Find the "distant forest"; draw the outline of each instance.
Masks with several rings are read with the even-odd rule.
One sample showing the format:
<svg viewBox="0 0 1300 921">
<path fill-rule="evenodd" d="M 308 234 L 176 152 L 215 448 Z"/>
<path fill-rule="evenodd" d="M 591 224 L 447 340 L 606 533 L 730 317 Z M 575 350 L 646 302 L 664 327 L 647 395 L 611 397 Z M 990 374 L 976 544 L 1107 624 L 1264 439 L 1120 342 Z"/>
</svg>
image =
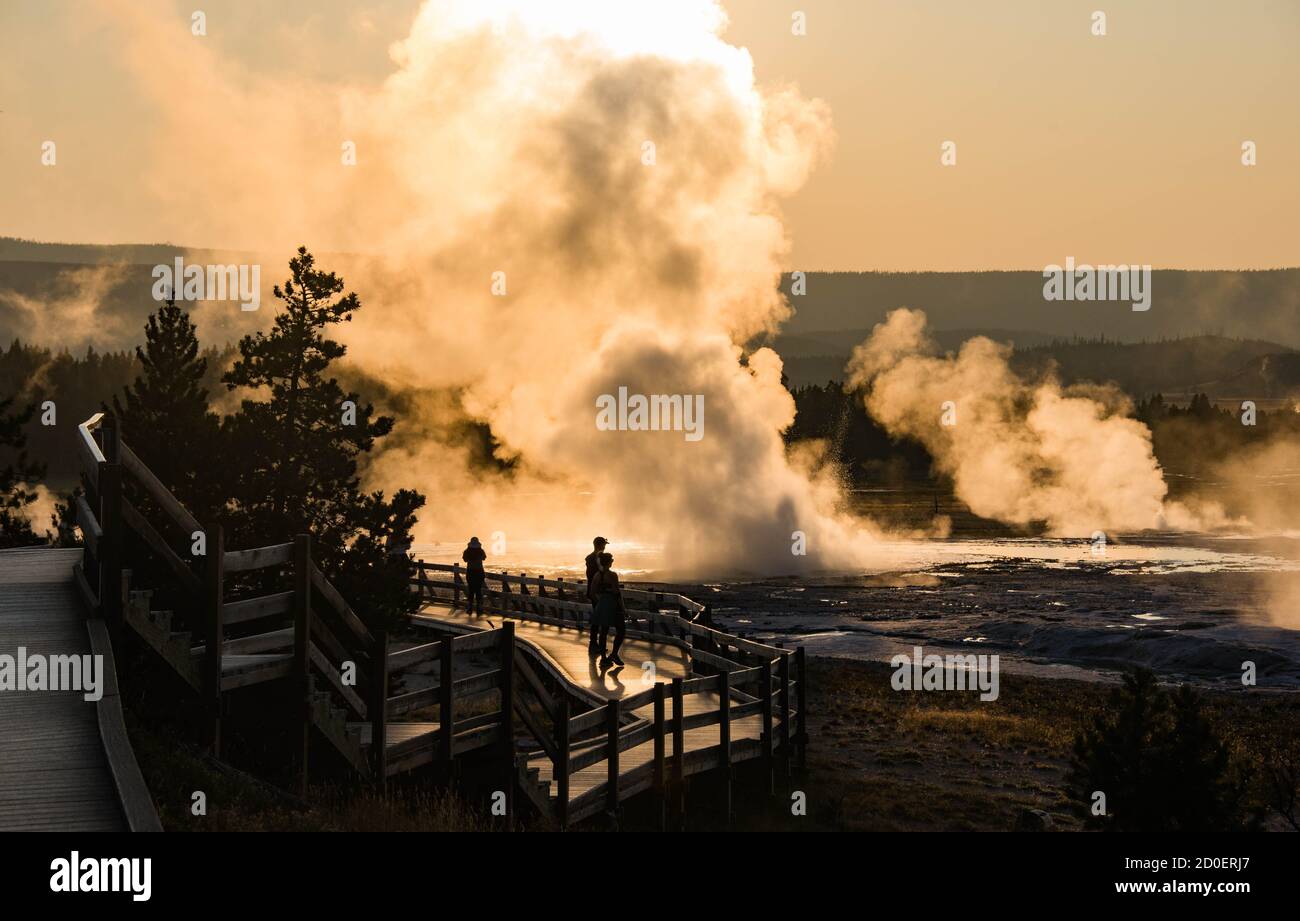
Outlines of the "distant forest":
<svg viewBox="0 0 1300 921">
<path fill-rule="evenodd" d="M 802 336 L 819 331 L 868 330 L 894 308 L 908 307 L 925 311 L 934 330 L 975 329 L 1014 331 L 1018 342 L 1026 345 L 1028 337 L 1105 336 L 1131 342 L 1162 337 L 1215 333 L 1230 337 L 1261 339 L 1300 349 L 1300 268 L 1251 271 L 1220 270 L 1212 271 L 1156 270 L 1151 274 L 1152 303 L 1148 311 L 1134 311 L 1127 302 L 1045 302 L 1042 271 L 932 272 L 807 272 L 805 295 L 791 297 L 791 275 L 783 277 L 781 288 L 796 313 L 783 327 L 783 335 Z"/>
<path fill-rule="evenodd" d="M 0 345 L 0 398 L 13 397 L 16 404 L 33 405 L 39 410 L 26 426 L 29 454 L 46 466 L 46 480 L 55 486 L 70 487 L 75 483 L 77 468 L 68 435 L 69 428 L 101 410 L 114 395 L 119 394 L 140 374 L 142 367 L 133 351 L 98 352 L 92 346 L 79 355 L 24 343 L 15 339 L 7 349 Z M 200 355 L 206 362 L 202 387 L 213 394 L 226 389 L 219 386 L 222 370 L 235 350 L 233 343 L 223 349 L 207 348 Z M 41 424 L 39 406 L 47 400 L 55 402 L 56 425 Z"/>
<path fill-rule="evenodd" d="M 1037 376 L 1051 369 L 1067 384 L 1082 381 L 1114 383 L 1136 399 L 1158 392 L 1190 395 L 1202 391 L 1219 398 L 1287 399 L 1300 396 L 1300 353 L 1276 342 L 1211 335 L 1173 336 L 1125 343 L 1108 336 L 1056 338 L 1026 343 L 1009 332 L 965 330 L 958 336 L 939 331 L 934 336 L 941 350 L 954 351 L 971 335 L 985 334 L 997 341 L 1015 344 L 1011 365 L 1018 373 Z M 795 387 L 841 379 L 852 347 L 870 332 L 866 330 L 804 337 L 778 337 L 772 345 L 783 357 L 787 376 Z M 837 351 L 811 355 L 805 354 L 832 340 Z"/>
</svg>

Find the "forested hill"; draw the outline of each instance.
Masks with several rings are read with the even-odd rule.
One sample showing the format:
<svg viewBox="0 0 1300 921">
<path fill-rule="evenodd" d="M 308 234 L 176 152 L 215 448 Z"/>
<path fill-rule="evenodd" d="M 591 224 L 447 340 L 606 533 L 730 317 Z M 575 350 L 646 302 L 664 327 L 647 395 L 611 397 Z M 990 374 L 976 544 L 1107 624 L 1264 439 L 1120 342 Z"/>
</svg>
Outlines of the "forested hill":
<svg viewBox="0 0 1300 921">
<path fill-rule="evenodd" d="M 1124 343 L 1105 338 L 1055 341 L 1022 347 L 1023 337 L 989 331 L 990 337 L 1000 341 L 1013 341 L 1018 345 L 1011 358 L 1014 369 L 1032 377 L 1053 368 L 1064 382 L 1114 382 L 1135 398 L 1155 393 L 1207 392 L 1216 399 L 1248 395 L 1262 398 L 1300 396 L 1300 353 L 1278 343 L 1252 339 L 1233 339 L 1220 336 L 1196 336 L 1148 342 Z M 786 357 L 784 366 L 792 387 L 843 379 L 843 366 L 856 339 L 847 334 L 842 337 L 842 353 L 834 355 Z M 959 347 L 961 338 L 939 335 L 939 346 L 950 350 Z M 774 343 L 780 352 L 782 342 Z"/>
<path fill-rule="evenodd" d="M 1060 377 L 1066 382 L 1087 381 L 1115 382 L 1135 397 L 1155 393 L 1204 391 L 1217 398 L 1242 396 L 1283 397 L 1300 391 L 1299 354 L 1275 342 L 1214 336 L 1197 336 L 1152 342 L 1122 343 L 1099 339 L 1057 343 L 1016 351 L 1012 365 L 1021 371 L 1034 373 L 1054 364 Z"/>
<path fill-rule="evenodd" d="M 925 310 L 933 329 L 946 330 L 979 328 L 1018 332 L 1017 339 L 1097 337 L 1130 342 L 1206 334 L 1272 341 L 1300 349 L 1300 268 L 1260 271 L 1202 271 L 1158 270 L 1152 273 L 1152 303 L 1148 311 L 1134 311 L 1128 302 L 1045 301 L 1041 271 L 990 272 L 854 273 L 808 273 L 805 295 L 789 299 L 796 312 L 781 333 L 800 337 L 816 331 L 868 330 L 894 308 L 902 306 Z M 783 279 L 783 292 L 790 293 L 790 277 Z"/>
</svg>

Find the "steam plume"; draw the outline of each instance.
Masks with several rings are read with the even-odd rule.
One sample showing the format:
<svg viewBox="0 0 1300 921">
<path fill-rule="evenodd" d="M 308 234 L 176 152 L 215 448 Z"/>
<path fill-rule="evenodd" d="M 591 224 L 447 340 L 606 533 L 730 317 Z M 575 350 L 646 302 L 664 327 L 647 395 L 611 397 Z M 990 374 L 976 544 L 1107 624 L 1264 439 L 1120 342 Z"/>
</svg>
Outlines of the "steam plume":
<svg viewBox="0 0 1300 921">
<path fill-rule="evenodd" d="M 934 457 L 937 467 L 952 478 L 957 496 L 979 516 L 1022 525 L 1043 522 L 1054 536 L 1089 536 L 1098 531 L 1196 527 L 1203 523 L 1182 504 L 1166 501 L 1167 486 L 1152 450 L 1150 432 L 1141 422 L 1127 417 L 1128 399 L 1115 388 L 1086 385 L 1063 387 L 1054 379 L 1023 381 L 1007 364 L 1011 348 L 979 336 L 966 341 L 956 355 L 939 355 L 925 333 L 925 314 L 902 308 L 891 313 L 855 351 L 849 364 L 849 385 L 866 387 L 866 409 L 891 432 L 920 440 Z"/>
<path fill-rule="evenodd" d="M 827 109 L 787 88 L 758 89 L 748 53 L 720 38 L 726 15 L 710 0 L 674 0 L 652 4 L 429 1 L 392 52 L 395 70 L 377 89 L 231 79 L 203 46 L 175 60 L 154 19 L 133 9 L 129 47 L 134 70 L 174 129 L 157 144 L 160 196 L 174 196 L 175 237 L 234 240 L 244 248 L 290 247 L 306 237 L 372 253 L 341 269 L 366 306 L 348 332 L 351 358 L 418 406 L 421 435 L 391 445 L 369 471 L 373 486 L 415 485 L 432 496 L 418 537 L 464 538 L 467 533 L 500 530 L 509 537 L 587 540 L 597 531 L 665 546 L 664 564 L 680 570 L 746 567 L 780 571 L 860 563 L 864 537 L 836 513 L 837 490 L 787 459 L 780 432 L 793 420 L 794 403 L 780 381 L 781 360 L 768 349 L 744 356 L 738 344 L 777 325 L 790 311 L 776 289 L 787 242 L 776 201 L 798 187 L 832 140 Z M 600 432 L 595 425 L 595 399 L 622 386 L 643 394 L 704 394 L 705 437 L 689 443 L 677 432 Z M 467 449 L 445 435 L 467 419 L 490 422 L 499 457 L 514 463 L 509 476 L 471 471 Z M 341 139 L 356 143 L 357 166 L 338 165 Z M 211 112 L 241 113 L 235 138 Z M 791 555 L 793 531 L 807 534 L 808 557 Z"/>
</svg>

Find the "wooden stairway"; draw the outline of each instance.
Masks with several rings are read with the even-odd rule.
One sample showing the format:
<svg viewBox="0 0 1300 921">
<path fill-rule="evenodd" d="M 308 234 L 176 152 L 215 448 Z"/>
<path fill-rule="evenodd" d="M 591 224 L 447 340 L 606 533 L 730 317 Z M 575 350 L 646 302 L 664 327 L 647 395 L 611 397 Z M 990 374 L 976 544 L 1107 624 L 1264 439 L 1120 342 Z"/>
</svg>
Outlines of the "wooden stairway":
<svg viewBox="0 0 1300 921">
<path fill-rule="evenodd" d="M 501 691 L 510 669 L 478 662 L 484 657 L 500 659 L 510 631 L 499 631 L 485 639 L 390 650 L 386 633 L 366 627 L 311 559 L 310 538 L 303 534 L 292 543 L 228 552 L 220 526 L 201 527 L 120 439 L 107 415 L 98 414 L 78 428 L 86 498 L 76 504 L 77 519 L 86 542 L 86 565 L 81 574 L 82 592 L 111 619 L 128 626 L 195 691 L 201 701 L 209 747 L 220 755 L 222 697 L 268 683 L 295 701 L 301 740 L 296 761 L 299 787 L 306 786 L 311 740 L 325 740 L 356 772 L 378 780 L 419 767 L 450 753 L 450 757 L 501 743 L 502 722 L 428 721 L 418 712 L 463 698 Z M 153 608 L 153 589 L 131 589 L 132 573 L 122 556 L 127 530 L 136 535 L 172 575 L 171 594 L 180 597 L 184 612 Z M 206 547 L 202 557 L 186 559 L 176 547 L 191 547 L 200 534 Z M 290 585 L 258 596 L 247 587 L 268 582 Z M 131 501 L 158 512 L 157 526 Z M 421 684 L 416 691 L 406 689 L 407 680 Z M 437 669 L 437 682 L 426 676 Z"/>
</svg>

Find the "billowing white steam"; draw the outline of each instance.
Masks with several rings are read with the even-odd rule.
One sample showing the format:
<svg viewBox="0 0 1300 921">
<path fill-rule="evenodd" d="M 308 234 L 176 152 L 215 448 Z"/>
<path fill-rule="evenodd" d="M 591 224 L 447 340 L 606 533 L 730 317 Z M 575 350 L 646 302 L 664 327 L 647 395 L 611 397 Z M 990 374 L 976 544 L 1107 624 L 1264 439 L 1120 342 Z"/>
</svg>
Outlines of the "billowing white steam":
<svg viewBox="0 0 1300 921">
<path fill-rule="evenodd" d="M 503 530 L 508 539 L 588 540 L 595 532 L 664 545 L 664 564 L 677 569 L 747 568 L 781 572 L 859 562 L 864 541 L 835 511 L 836 489 L 788 461 L 780 433 L 793 419 L 794 403 L 780 382 L 780 359 L 765 349 L 744 359 L 738 344 L 779 323 L 789 311 L 776 287 L 787 242 L 776 200 L 797 188 L 831 140 L 827 108 L 788 89 L 759 90 L 748 53 L 719 37 L 726 17 L 711 0 L 662 0 L 652 4 L 429 1 L 393 51 L 395 70 L 377 90 L 229 79 L 200 42 L 169 67 L 169 45 L 149 18 L 131 13 L 134 68 L 176 130 L 157 144 L 159 188 L 175 190 L 177 235 L 196 240 L 251 234 L 248 247 L 339 246 L 379 255 L 340 267 L 366 307 L 346 332 L 352 360 L 393 386 L 411 391 L 420 410 L 369 471 L 372 486 L 413 485 L 431 495 L 418 536 L 451 539 Z M 679 432 L 600 431 L 596 426 L 596 399 L 621 387 L 642 394 L 704 395 L 704 438 L 692 443 Z M 487 420 L 516 471 L 508 478 L 469 471 L 466 451 L 442 438 L 450 422 Z M 211 127 L 213 111 L 240 113 L 236 140 Z M 342 140 L 355 143 L 356 166 L 339 164 Z M 795 530 L 806 534 L 808 556 L 791 554 Z"/>
<path fill-rule="evenodd" d="M 461 13 L 449 18 L 440 4 L 426 5 L 398 56 L 403 68 L 386 84 L 370 128 L 410 182 L 401 199 L 438 242 L 420 295 L 401 299 L 418 328 L 365 326 L 366 351 L 392 362 L 383 371 L 416 386 L 453 384 L 464 389 L 463 401 L 525 465 L 513 483 L 477 481 L 493 497 L 477 528 L 521 534 L 607 531 L 664 545 L 664 563 L 679 570 L 733 567 L 786 571 L 855 561 L 854 539 L 830 511 L 835 495 L 789 465 L 779 433 L 793 420 L 793 402 L 780 382 L 780 361 L 768 350 L 742 364 L 738 343 L 777 324 L 788 312 L 775 288 L 786 243 L 774 197 L 798 186 L 828 137 L 825 109 L 786 92 L 764 95 L 754 87 L 749 55 L 716 37 L 722 17 L 712 3 L 684 2 L 648 7 L 584 3 L 559 16 L 551 6 L 526 5 L 524 14 Z M 605 432 L 596 428 L 596 399 L 624 387 L 632 394 L 704 395 L 704 437 L 692 443 L 679 432 Z M 430 151 L 460 150 L 449 175 L 431 177 L 421 161 Z M 537 494 L 538 477 L 591 490 L 592 498 Z M 454 509 L 461 505 L 434 475 L 420 484 Z M 794 531 L 806 532 L 810 556 L 792 555 Z M 424 229 L 389 246 L 423 248 Z M 447 466 L 423 451 L 417 468 Z M 495 296 L 489 287 L 496 272 L 507 293 Z"/>
<path fill-rule="evenodd" d="M 1010 348 L 980 336 L 966 341 L 956 355 L 939 355 L 926 335 L 924 312 L 902 309 L 892 312 L 855 351 L 849 364 L 849 385 L 866 387 L 866 408 L 889 432 L 916 438 L 933 454 L 937 467 L 952 478 L 957 496 L 979 516 L 1017 524 L 1044 522 L 1054 535 L 1087 537 L 1098 531 L 1196 526 L 1193 515 L 1181 505 L 1164 501 L 1167 489 L 1145 425 L 1124 415 L 1128 400 L 1116 389 L 1093 386 L 1062 387 L 1054 378 L 1026 382 L 1007 364 Z"/>
</svg>

